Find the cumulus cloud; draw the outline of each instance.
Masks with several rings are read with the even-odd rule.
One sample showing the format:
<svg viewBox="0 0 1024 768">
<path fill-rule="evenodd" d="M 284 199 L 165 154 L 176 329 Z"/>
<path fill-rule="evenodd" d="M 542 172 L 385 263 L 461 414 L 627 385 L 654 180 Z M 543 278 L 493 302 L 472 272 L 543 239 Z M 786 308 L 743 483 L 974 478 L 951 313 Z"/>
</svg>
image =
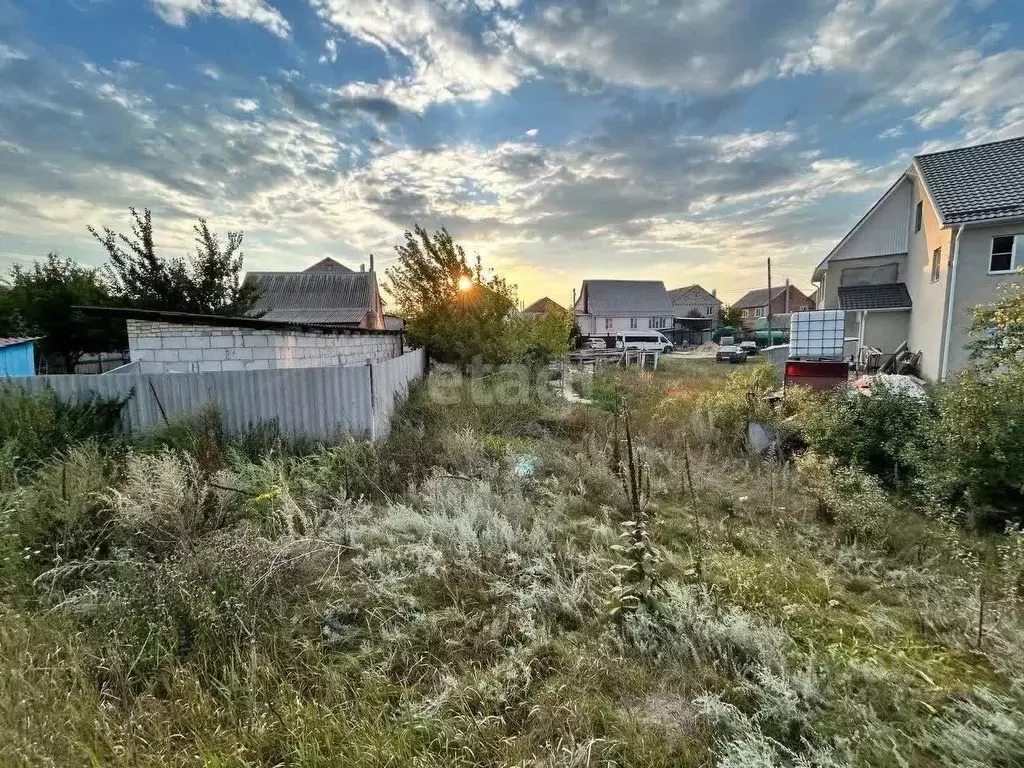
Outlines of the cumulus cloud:
<svg viewBox="0 0 1024 768">
<path fill-rule="evenodd" d="M 167 23 L 178 26 L 185 26 L 191 15 L 218 15 L 231 19 L 251 22 L 262 26 L 275 35 L 282 38 L 288 38 L 291 31 L 290 25 L 280 12 L 263 0 L 151 0 L 153 8 Z"/>
<path fill-rule="evenodd" d="M 474 33 L 468 32 L 469 12 L 475 7 L 465 3 L 439 3 L 428 0 L 378 0 L 371 2 L 356 0 L 309 0 L 324 21 L 355 39 L 402 58 L 407 65 L 408 74 L 376 82 L 355 82 L 346 87 L 345 94 L 354 97 L 377 97 L 389 99 L 415 111 L 422 111 L 431 104 L 458 100 L 480 101 L 496 93 L 509 93 L 529 70 L 495 29 L 491 16 L 491 27 Z M 487 10 L 504 9 L 506 4 L 488 5 Z"/>
</svg>

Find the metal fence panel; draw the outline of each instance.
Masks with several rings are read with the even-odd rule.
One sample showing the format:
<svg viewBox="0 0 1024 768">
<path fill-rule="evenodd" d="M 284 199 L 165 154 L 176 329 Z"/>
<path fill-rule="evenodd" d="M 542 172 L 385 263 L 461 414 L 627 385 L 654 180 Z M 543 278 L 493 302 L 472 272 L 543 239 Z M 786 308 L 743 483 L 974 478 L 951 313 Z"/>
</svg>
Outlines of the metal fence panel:
<svg viewBox="0 0 1024 768">
<path fill-rule="evenodd" d="M 105 397 L 129 397 L 121 416 L 125 429 L 131 432 L 162 423 L 164 415 L 193 413 L 206 403 L 218 406 L 227 434 L 239 435 L 258 423 L 276 421 L 282 433 L 325 439 L 339 433 L 360 434 L 381 438 L 387 436 L 396 396 L 404 396 L 411 381 L 424 375 L 425 357 L 422 349 L 388 361 L 362 366 L 171 374 L 143 374 L 128 371 L 114 375 L 54 375 L 8 379 L 9 384 L 35 390 L 51 388 L 60 400 L 76 401 L 98 395 Z"/>
<path fill-rule="evenodd" d="M 389 434 L 391 422 L 397 399 L 404 399 L 411 382 L 424 376 L 426 363 L 426 351 L 422 348 L 389 360 L 370 365 L 373 382 L 373 438 L 384 438 Z"/>
</svg>

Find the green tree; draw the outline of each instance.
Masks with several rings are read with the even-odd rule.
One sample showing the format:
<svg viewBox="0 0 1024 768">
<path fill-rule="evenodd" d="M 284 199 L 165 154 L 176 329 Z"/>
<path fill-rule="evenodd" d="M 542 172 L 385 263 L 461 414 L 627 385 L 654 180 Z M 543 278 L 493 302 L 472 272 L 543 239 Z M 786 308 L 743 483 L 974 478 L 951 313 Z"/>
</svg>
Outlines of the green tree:
<svg viewBox="0 0 1024 768">
<path fill-rule="evenodd" d="M 1024 369 L 1024 291 L 1020 285 L 1009 286 L 994 304 L 979 307 L 974 310 L 972 329 L 974 339 L 970 345 L 970 352 L 976 368 L 990 372 L 1000 369 Z M 1017 273 L 1024 275 L 1024 268 Z"/>
<path fill-rule="evenodd" d="M 722 326 L 727 326 L 737 328 L 742 326 L 742 309 L 738 307 L 727 307 L 723 305 L 719 312 L 719 321 Z"/>
<path fill-rule="evenodd" d="M 536 318 L 521 317 L 522 326 L 521 333 L 525 344 L 524 355 L 536 362 L 543 363 L 568 352 L 575 325 L 573 315 L 567 310 L 556 309 Z"/>
<path fill-rule="evenodd" d="M 188 258 L 159 256 L 156 251 L 151 211 L 146 208 L 141 215 L 131 207 L 133 222 L 131 234 L 117 233 L 105 227 L 102 235 L 90 225 L 87 229 L 105 249 L 110 260 L 106 270 L 114 295 L 120 302 L 137 308 L 228 315 L 250 314 L 259 295 L 256 285 L 241 283 L 243 232 L 229 232 L 227 244 L 222 246 L 216 233 L 211 232 L 204 218 L 194 225 L 196 249 Z"/>
<path fill-rule="evenodd" d="M 417 225 L 412 232 L 406 231 L 404 244 L 395 246 L 399 261 L 387 271 L 388 285 L 399 311 L 407 320 L 406 331 L 411 341 L 426 346 L 436 359 L 446 362 L 457 362 L 464 366 L 477 357 L 486 362 L 508 362 L 520 358 L 525 351 L 526 341 L 515 315 L 516 297 L 515 288 L 499 276 L 485 277 L 478 257 L 475 268 L 471 268 L 464 251 L 444 228 L 432 235 Z"/>
<path fill-rule="evenodd" d="M 0 335 L 37 335 L 43 337 L 36 347 L 42 355 L 59 359 L 70 373 L 83 354 L 123 349 L 127 344 L 123 321 L 88 316 L 72 307 L 110 305 L 111 301 L 109 290 L 98 270 L 86 268 L 69 259 L 63 259 L 51 252 L 43 262 L 36 262 L 28 269 L 16 264 L 7 277 L 8 288 L 0 293 Z"/>
</svg>

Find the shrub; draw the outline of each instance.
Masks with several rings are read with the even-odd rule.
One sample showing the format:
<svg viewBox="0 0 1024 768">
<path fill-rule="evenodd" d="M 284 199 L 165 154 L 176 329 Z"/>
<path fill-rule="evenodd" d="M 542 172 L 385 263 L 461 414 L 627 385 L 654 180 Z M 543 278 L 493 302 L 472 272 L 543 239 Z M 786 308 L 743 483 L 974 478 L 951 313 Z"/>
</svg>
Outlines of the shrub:
<svg viewBox="0 0 1024 768">
<path fill-rule="evenodd" d="M 938 505 L 962 506 L 978 513 L 979 521 L 1000 527 L 1007 516 L 1020 518 L 1024 512 L 1024 408 L 1024 371 L 1015 371 L 989 378 L 967 372 L 951 385 L 940 388 L 937 393 L 938 418 L 933 422 L 921 467 L 923 490 Z"/>
<path fill-rule="evenodd" d="M 764 394 L 779 385 L 774 369 L 769 363 L 758 363 L 737 369 L 729 375 L 724 385 L 711 391 L 705 391 L 697 399 L 697 408 L 707 413 L 712 425 L 722 433 L 728 443 L 734 446 L 740 445 L 745 438 L 748 421 L 752 420 L 768 423 L 775 422 L 777 414 L 764 402 Z"/>
<path fill-rule="evenodd" d="M 40 462 L 62 449 L 90 438 L 113 436 L 119 427 L 121 410 L 129 398 L 105 398 L 99 395 L 74 402 L 61 401 L 52 390 L 32 392 L 13 386 L 0 386 L 0 445 L 12 443 L 21 462 Z"/>
<path fill-rule="evenodd" d="M 875 385 L 869 398 L 846 390 L 811 399 L 797 414 L 796 421 L 808 446 L 821 455 L 833 457 L 843 466 L 864 470 L 878 477 L 888 488 L 908 488 L 921 468 L 922 461 L 927 459 L 925 445 L 934 422 L 930 401 L 918 399 L 885 386 Z"/>
</svg>

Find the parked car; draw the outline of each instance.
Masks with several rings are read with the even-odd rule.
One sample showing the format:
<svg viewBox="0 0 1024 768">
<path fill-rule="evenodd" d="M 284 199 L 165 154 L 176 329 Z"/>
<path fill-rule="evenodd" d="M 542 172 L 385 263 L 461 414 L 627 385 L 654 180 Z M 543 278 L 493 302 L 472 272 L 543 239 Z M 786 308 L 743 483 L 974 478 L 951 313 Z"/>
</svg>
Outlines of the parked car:
<svg viewBox="0 0 1024 768">
<path fill-rule="evenodd" d="M 739 344 L 740 348 L 747 353 L 748 356 L 754 356 L 758 355 L 758 347 L 756 342 L 752 341 L 744 341 Z"/>
<path fill-rule="evenodd" d="M 590 337 L 588 340 L 586 345 L 588 349 L 599 350 L 603 350 L 607 349 L 607 344 L 604 337 Z"/>
<path fill-rule="evenodd" d="M 645 332 L 621 332 L 616 335 L 616 349 L 637 349 L 647 351 L 658 351 L 669 354 L 674 348 L 672 343 L 662 334 L 656 331 L 649 331 Z"/>
<path fill-rule="evenodd" d="M 716 362 L 727 362 L 733 364 L 741 364 L 745 362 L 747 358 L 747 354 L 739 345 L 728 345 L 720 348 L 716 354 Z"/>
</svg>

